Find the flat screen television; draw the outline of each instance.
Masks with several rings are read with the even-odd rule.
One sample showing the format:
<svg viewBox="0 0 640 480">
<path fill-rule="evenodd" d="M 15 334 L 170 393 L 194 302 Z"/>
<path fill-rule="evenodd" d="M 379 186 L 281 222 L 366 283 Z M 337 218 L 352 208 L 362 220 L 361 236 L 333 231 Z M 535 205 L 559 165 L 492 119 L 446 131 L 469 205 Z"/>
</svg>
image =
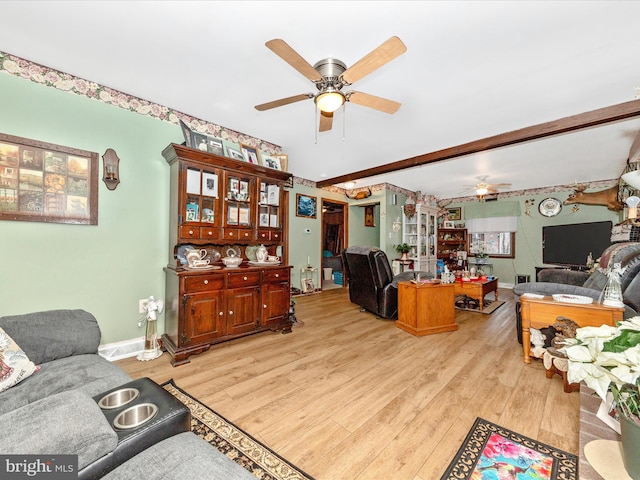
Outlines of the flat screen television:
<svg viewBox="0 0 640 480">
<path fill-rule="evenodd" d="M 542 230 L 543 236 L 543 263 L 573 266 L 585 266 L 589 252 L 595 261 L 611 243 L 611 237 L 612 221 L 594 222 L 575 224 L 544 226 Z"/>
</svg>

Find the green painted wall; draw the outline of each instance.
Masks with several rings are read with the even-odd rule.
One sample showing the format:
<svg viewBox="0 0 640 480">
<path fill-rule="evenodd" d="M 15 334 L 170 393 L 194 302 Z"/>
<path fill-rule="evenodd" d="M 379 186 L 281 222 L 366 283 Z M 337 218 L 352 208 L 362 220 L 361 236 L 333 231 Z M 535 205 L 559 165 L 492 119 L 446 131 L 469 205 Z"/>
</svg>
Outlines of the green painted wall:
<svg viewBox="0 0 640 480">
<path fill-rule="evenodd" d="M 87 226 L 5 221 L 0 222 L 0 249 L 3 253 L 2 270 L 0 277 L 0 315 L 13 314 L 57 308 L 67 309 L 81 308 L 92 312 L 99 321 L 105 343 L 143 336 L 144 332 L 137 327 L 138 299 L 165 294 L 163 268 L 167 261 L 168 209 L 168 166 L 160 153 L 168 143 L 183 141 L 179 127 L 72 94 L 67 93 L 4 74 L 0 74 L 0 132 L 96 152 L 101 156 L 109 148 L 113 148 L 120 158 L 121 183 L 114 192 L 107 190 L 103 182 L 99 181 L 99 218 L 97 226 Z M 158 327 L 163 327 L 161 316 Z"/>
<path fill-rule="evenodd" d="M 514 284 L 516 275 L 529 275 L 532 282 L 535 278 L 535 266 L 542 266 L 542 227 L 548 225 L 557 225 L 592 222 L 597 221 L 612 221 L 613 226 L 621 221 L 620 214 L 609 210 L 604 206 L 578 205 L 578 212 L 572 212 L 572 205 L 565 205 L 557 216 L 549 218 L 541 216 L 537 210 L 539 202 L 550 196 L 564 201 L 573 190 L 568 189 L 564 191 L 558 191 L 551 194 L 528 195 L 519 197 L 510 197 L 504 201 L 519 201 L 522 214 L 518 219 L 516 238 L 516 258 L 508 259 L 490 258 L 488 262 L 494 265 L 494 275 L 499 277 L 500 284 Z M 525 214 L 525 202 L 529 199 L 534 199 L 533 205 L 530 209 L 530 215 Z M 464 207 L 470 203 L 449 204 L 448 208 L 462 206 L 462 215 L 464 219 Z M 595 259 L 602 252 L 594 252 Z"/>
</svg>

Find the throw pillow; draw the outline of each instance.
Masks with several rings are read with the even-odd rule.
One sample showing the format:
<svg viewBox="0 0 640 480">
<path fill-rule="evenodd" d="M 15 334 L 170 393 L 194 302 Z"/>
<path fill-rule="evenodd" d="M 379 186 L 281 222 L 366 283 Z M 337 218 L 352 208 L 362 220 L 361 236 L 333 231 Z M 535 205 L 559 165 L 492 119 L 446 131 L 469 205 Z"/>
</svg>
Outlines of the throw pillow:
<svg viewBox="0 0 640 480">
<path fill-rule="evenodd" d="M 33 362 L 29 360 L 26 354 L 4 330 L 0 327 L 0 393 L 8 389 L 31 375 L 39 369 Z"/>
</svg>

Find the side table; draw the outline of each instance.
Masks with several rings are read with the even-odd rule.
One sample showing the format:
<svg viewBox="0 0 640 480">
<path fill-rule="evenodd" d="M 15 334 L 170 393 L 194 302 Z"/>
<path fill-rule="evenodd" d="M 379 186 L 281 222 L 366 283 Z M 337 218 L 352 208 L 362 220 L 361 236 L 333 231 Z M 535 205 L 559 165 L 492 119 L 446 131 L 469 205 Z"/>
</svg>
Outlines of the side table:
<svg viewBox="0 0 640 480">
<path fill-rule="evenodd" d="M 310 265 L 300 268 L 300 281 L 301 289 L 303 293 L 311 293 L 315 291 L 316 287 L 320 285 L 318 279 L 318 269 Z"/>
<path fill-rule="evenodd" d="M 406 281 L 398 283 L 398 319 L 395 323 L 397 327 L 417 336 L 421 336 L 457 330 L 459 325 L 455 322 L 454 295 L 454 284 L 416 283 Z"/>
<path fill-rule="evenodd" d="M 558 302 L 548 295 L 542 298 L 530 298 L 524 295 L 520 297 L 521 308 L 524 363 L 530 363 L 530 327 L 540 329 L 554 324 L 558 316 L 564 316 L 576 322 L 580 327 L 608 325 L 615 326 L 617 322 L 623 320 L 624 307 L 611 307 L 594 302 L 590 304 L 578 304 L 563 302 Z"/>
</svg>

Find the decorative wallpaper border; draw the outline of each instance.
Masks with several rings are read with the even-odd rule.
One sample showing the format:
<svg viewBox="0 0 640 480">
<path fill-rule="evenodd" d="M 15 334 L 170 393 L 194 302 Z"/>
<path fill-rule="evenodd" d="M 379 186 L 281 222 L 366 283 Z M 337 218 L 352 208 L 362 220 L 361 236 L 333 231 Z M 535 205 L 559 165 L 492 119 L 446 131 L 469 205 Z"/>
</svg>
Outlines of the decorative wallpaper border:
<svg viewBox="0 0 640 480">
<path fill-rule="evenodd" d="M 194 131 L 218 137 L 233 143 L 241 143 L 249 145 L 271 154 L 281 153 L 281 147 L 257 138 L 217 125 L 169 108 L 69 74 L 44 66 L 4 52 L 0 51 L 0 71 L 16 77 L 22 78 L 43 85 L 96 100 L 103 103 L 174 124 L 178 126 L 180 118 Z"/>
<path fill-rule="evenodd" d="M 103 103 L 174 124 L 178 127 L 180 118 L 194 131 L 214 136 L 230 142 L 249 145 L 271 154 L 283 153 L 281 147 L 271 143 L 200 119 L 172 109 L 119 91 L 27 60 L 17 56 L 0 51 L 0 71 L 20 78 L 99 101 Z M 424 203 L 435 205 L 438 199 L 431 195 L 422 195 L 391 184 L 383 183 L 367 187 L 374 191 L 385 189 L 397 193 L 401 193 L 415 199 L 417 194 L 422 197 Z M 497 199 L 572 190 L 568 185 L 497 194 Z M 589 188 L 609 187 L 619 180 L 615 179 L 590 183 Z M 316 188 L 316 182 L 298 177 L 294 177 L 294 183 L 310 187 Z M 454 202 L 476 201 L 475 195 L 448 199 Z M 325 190 L 345 194 L 345 190 L 339 187 L 324 187 Z M 640 87 L 635 87 L 637 93 L 636 98 L 640 98 Z"/>
</svg>

